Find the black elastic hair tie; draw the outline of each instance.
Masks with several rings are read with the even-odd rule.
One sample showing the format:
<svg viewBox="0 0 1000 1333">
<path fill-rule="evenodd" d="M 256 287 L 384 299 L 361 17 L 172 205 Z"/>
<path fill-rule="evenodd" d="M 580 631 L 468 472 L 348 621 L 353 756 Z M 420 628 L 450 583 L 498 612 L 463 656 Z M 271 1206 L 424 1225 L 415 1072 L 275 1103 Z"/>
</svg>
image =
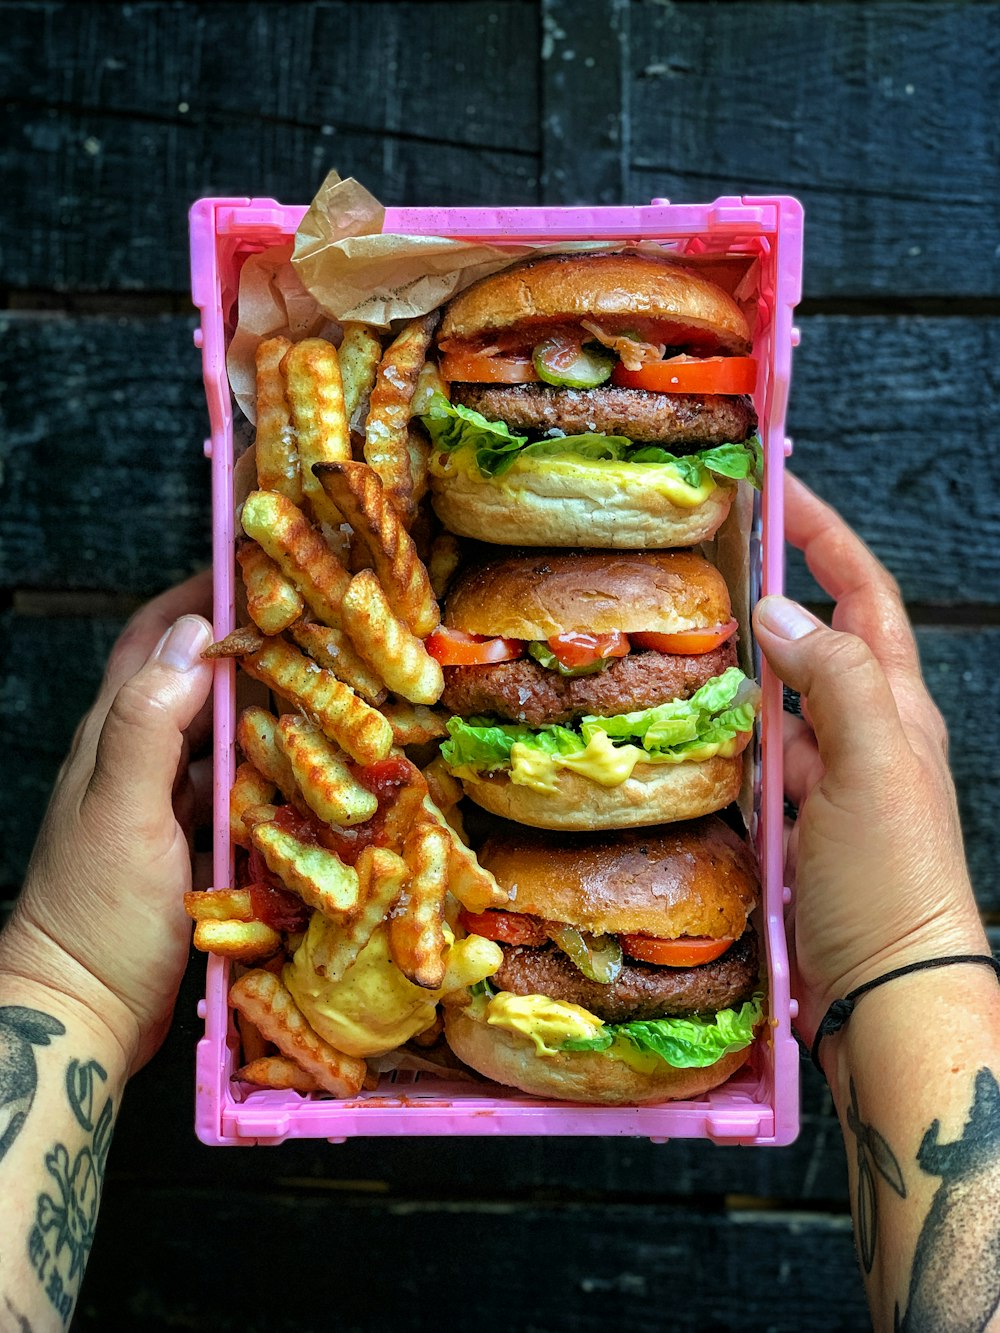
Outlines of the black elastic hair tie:
<svg viewBox="0 0 1000 1333">
<path fill-rule="evenodd" d="M 870 991 L 885 983 L 911 973 L 956 964 L 973 963 L 991 966 L 1000 981 L 1000 962 L 991 955 L 957 955 L 918 961 L 893 970 L 854 989 L 846 996 L 831 1003 L 817 1029 L 810 1053 L 812 1062 L 820 1073 L 824 1073 L 819 1058 L 820 1045 L 824 1038 L 837 1032 L 845 1025 L 853 1012 L 858 999 Z"/>
</svg>

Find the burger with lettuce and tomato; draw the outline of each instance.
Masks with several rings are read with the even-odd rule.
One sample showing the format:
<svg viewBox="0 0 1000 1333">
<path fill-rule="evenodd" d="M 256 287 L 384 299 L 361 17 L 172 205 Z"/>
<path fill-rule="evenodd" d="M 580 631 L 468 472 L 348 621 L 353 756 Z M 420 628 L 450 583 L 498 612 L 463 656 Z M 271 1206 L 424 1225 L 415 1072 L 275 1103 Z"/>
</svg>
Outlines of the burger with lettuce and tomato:
<svg viewBox="0 0 1000 1333">
<path fill-rule="evenodd" d="M 445 1031 L 452 1049 L 465 1063 L 491 1079 L 535 1095 L 585 1102 L 628 1104 L 696 1097 L 723 1082 L 748 1059 L 755 1030 L 764 1019 L 757 936 L 747 918 L 758 897 L 758 878 L 751 850 L 720 818 L 712 816 L 680 825 L 609 835 L 556 835 L 510 826 L 489 839 L 478 856 L 510 896 L 510 909 L 462 914 L 462 927 L 499 943 L 504 959 L 494 975 L 451 1000 L 445 1010 Z"/>
<path fill-rule="evenodd" d="M 570 830 L 618 829 L 692 818 L 724 808 L 738 796 L 742 779 L 742 753 L 752 735 L 759 690 L 737 665 L 736 626 L 725 581 L 715 566 L 689 551 L 644 552 L 522 550 L 469 563 L 449 593 L 441 626 L 425 640 L 427 649 L 442 664 L 445 684 L 441 705 L 452 714 L 441 755 L 474 802 L 496 814 L 535 827 Z"/>
<path fill-rule="evenodd" d="M 760 447 L 752 398 L 757 376 L 748 323 L 739 306 L 723 289 L 682 262 L 642 252 L 550 256 L 514 266 L 474 283 L 446 306 L 438 334 L 442 387 L 420 406 L 421 418 L 433 442 L 430 467 L 433 504 L 444 525 L 457 534 L 503 545 L 590 546 L 629 549 L 688 546 L 711 537 L 727 515 L 740 479 L 759 485 Z"/>
</svg>

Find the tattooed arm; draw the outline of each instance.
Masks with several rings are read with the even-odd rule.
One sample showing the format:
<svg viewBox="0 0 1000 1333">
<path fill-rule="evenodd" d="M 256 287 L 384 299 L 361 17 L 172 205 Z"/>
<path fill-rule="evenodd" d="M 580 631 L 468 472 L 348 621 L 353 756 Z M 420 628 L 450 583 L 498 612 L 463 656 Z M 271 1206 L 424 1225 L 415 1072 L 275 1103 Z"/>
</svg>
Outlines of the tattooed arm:
<svg viewBox="0 0 1000 1333">
<path fill-rule="evenodd" d="M 40 1333 L 67 1328 L 89 1253 L 112 1129 L 126 1079 L 152 1056 L 165 1034 L 188 951 L 189 926 L 182 909 L 182 892 L 191 885 L 190 827 L 207 788 L 205 765 L 188 762 L 190 750 L 207 734 L 206 702 L 212 671 L 199 660 L 211 629 L 199 615 L 182 615 L 206 606 L 208 581 L 201 577 L 165 594 L 136 615 L 114 649 L 95 705 L 77 730 L 69 757 L 61 769 L 22 893 L 0 941 L 0 1299 L 0 1331 Z"/>
<path fill-rule="evenodd" d="M 799 811 L 788 838 L 786 874 L 794 889 L 793 970 L 801 1036 L 810 1044 L 829 1003 L 867 981 L 914 961 L 950 955 L 990 953 L 972 895 L 964 858 L 944 725 L 922 682 L 916 645 L 895 583 L 842 519 L 791 477 L 786 486 L 787 533 L 836 605 L 831 630 L 787 599 L 767 598 L 754 613 L 757 637 L 775 673 L 802 695 L 804 718 L 785 717 L 785 793 Z M 822 1059 L 845 1136 L 857 1245 L 875 1328 L 883 1333 L 980 1333 L 1000 1327 L 1000 988 L 987 966 L 967 964 L 907 975 L 862 996 L 844 1030 L 823 1042 Z"/>
</svg>

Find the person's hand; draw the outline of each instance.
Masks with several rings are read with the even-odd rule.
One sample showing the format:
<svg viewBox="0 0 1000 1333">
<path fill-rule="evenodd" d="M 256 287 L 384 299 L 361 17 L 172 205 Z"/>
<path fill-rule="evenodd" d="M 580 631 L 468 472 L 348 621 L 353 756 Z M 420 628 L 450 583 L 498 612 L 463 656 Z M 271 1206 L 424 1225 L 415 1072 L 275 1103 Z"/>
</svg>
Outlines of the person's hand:
<svg viewBox="0 0 1000 1333">
<path fill-rule="evenodd" d="M 813 576 L 836 603 L 831 630 L 793 601 L 765 597 L 753 612 L 756 637 L 774 672 L 802 696 L 804 719 L 785 715 L 785 793 L 799 811 L 788 840 L 786 876 L 793 889 L 793 988 L 800 1005 L 798 1028 L 809 1043 L 828 1005 L 860 984 L 913 960 L 951 954 L 988 952 L 965 865 L 954 787 L 947 765 L 947 730 L 922 680 L 916 644 L 895 581 L 842 519 L 795 478 L 786 478 L 786 538 L 803 551 Z"/>
<path fill-rule="evenodd" d="M 60 991 L 95 1014 L 122 1046 L 128 1066 L 137 1069 L 156 1051 L 166 1030 L 189 949 L 190 923 L 183 910 L 183 891 L 191 886 L 190 836 L 196 809 L 206 809 L 210 790 L 208 760 L 190 763 L 190 754 L 205 743 L 210 725 L 207 703 L 213 668 L 199 657 L 212 638 L 210 624 L 197 613 L 210 610 L 210 577 L 206 572 L 165 593 L 134 615 L 113 649 L 96 702 L 81 723 L 59 775 L 14 915 L 0 942 L 0 970 Z"/>
</svg>

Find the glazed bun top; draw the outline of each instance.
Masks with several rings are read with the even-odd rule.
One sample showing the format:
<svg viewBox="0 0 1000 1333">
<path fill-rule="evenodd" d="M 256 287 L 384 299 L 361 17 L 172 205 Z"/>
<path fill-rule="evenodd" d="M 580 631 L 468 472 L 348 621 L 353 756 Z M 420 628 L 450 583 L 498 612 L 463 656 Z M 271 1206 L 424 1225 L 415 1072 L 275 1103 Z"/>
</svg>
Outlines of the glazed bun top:
<svg viewBox="0 0 1000 1333">
<path fill-rule="evenodd" d="M 606 633 L 611 631 L 672 633 L 726 623 L 732 614 L 728 588 L 718 569 L 690 551 L 631 552 L 627 551 L 574 551 L 541 549 L 513 552 L 505 557 L 466 568 L 447 597 L 444 624 L 469 633 L 542 641 L 566 632 Z"/>
<path fill-rule="evenodd" d="M 438 338 L 475 341 L 525 322 L 548 324 L 589 319 L 611 322 L 613 329 L 624 331 L 621 320 L 660 323 L 659 340 L 676 347 L 697 342 L 702 350 L 744 355 L 750 350 L 750 329 L 738 305 L 724 290 L 699 273 L 669 258 L 630 251 L 615 253 L 549 256 L 513 266 L 475 282 L 446 306 Z"/>
<path fill-rule="evenodd" d="M 480 862 L 511 895 L 509 910 L 564 922 L 595 933 L 642 933 L 662 938 L 676 938 L 682 935 L 739 938 L 758 896 L 759 884 L 754 856 L 747 845 L 720 818 L 710 816 L 684 823 L 604 834 L 566 834 L 514 825 L 490 837 L 479 853 Z"/>
</svg>

